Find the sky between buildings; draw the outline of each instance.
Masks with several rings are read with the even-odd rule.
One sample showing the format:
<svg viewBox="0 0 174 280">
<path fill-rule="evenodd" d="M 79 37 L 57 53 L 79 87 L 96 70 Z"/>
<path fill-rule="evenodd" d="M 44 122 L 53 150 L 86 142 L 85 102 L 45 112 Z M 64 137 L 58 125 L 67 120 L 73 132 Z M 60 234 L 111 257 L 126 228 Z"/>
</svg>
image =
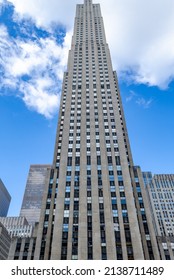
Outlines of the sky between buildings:
<svg viewBox="0 0 174 280">
<path fill-rule="evenodd" d="M 40 1 L 30 0 L 12 0 L 8 1 L 0 0 L 0 133 L 0 176 L 12 196 L 12 200 L 9 215 L 18 215 L 21 204 L 30 164 L 48 164 L 52 163 L 57 123 L 63 73 L 66 69 L 68 52 L 70 48 L 75 12 L 75 5 L 84 1 L 76 1 L 44 0 Z M 110 48 L 113 65 L 113 69 L 117 71 L 129 136 L 135 165 L 140 165 L 143 171 L 151 171 L 155 173 L 174 173 L 174 143 L 174 23 L 174 0 L 99 0 L 92 3 L 100 3 L 105 26 L 107 40 Z"/>
</svg>

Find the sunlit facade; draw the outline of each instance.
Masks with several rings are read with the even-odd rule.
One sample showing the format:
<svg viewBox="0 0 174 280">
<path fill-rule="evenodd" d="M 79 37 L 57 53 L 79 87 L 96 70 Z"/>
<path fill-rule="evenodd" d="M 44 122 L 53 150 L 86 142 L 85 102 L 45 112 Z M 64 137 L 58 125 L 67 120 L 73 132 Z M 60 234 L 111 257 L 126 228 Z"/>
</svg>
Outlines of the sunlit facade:
<svg viewBox="0 0 174 280">
<path fill-rule="evenodd" d="M 64 75 L 57 133 L 53 164 L 48 182 L 47 190 L 44 194 L 34 259 L 45 259 L 62 260 L 71 259 L 88 260 L 113 259 L 126 260 L 159 259 L 157 246 L 147 198 L 142 178 L 141 170 L 133 167 L 133 163 L 116 73 L 113 69 L 108 45 L 106 41 L 102 15 L 99 4 L 92 4 L 92 0 L 85 0 L 83 4 L 77 5 L 75 21 L 71 47 L 69 54 L 67 70 Z"/>
</svg>

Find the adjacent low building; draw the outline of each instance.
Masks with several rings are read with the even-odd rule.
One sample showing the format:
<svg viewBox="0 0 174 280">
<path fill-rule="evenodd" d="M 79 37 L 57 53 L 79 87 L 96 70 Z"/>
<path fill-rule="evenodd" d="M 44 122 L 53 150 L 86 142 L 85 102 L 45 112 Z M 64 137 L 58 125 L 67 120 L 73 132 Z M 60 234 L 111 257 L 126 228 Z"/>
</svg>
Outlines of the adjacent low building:
<svg viewBox="0 0 174 280">
<path fill-rule="evenodd" d="M 11 246 L 9 246 L 9 252 L 4 258 L 12 260 L 14 259 L 25 260 L 30 260 L 34 258 L 35 246 L 37 234 L 38 223 L 40 218 L 40 214 L 42 202 L 42 199 L 44 194 L 45 186 L 47 178 L 47 174 L 50 170 L 51 166 L 49 165 L 31 165 L 30 168 L 26 186 L 24 194 L 23 201 L 19 217 L 0 217 L 0 221 L 2 225 L 3 231 L 10 238 L 11 242 Z"/>
<path fill-rule="evenodd" d="M 29 224 L 25 217 L 0 217 L 0 225 L 2 225 L 3 234 L 3 238 L 1 242 L 9 244 L 8 245 L 6 251 L 6 255 L 4 255 L 4 259 L 15 260 L 30 260 L 34 258 L 35 246 L 36 241 L 38 224 L 32 225 Z M 4 240 L 9 240 L 8 243 Z"/>
<path fill-rule="evenodd" d="M 174 259 L 174 174 L 159 174 L 152 176 L 152 172 L 143 172 L 143 177 L 144 181 L 151 205 L 152 215 L 155 227 L 156 234 L 160 253 L 162 259 L 168 259 L 166 260 Z"/>
<path fill-rule="evenodd" d="M 1 222 L 0 223 L 0 260 L 4 260 L 8 259 L 8 256 L 11 242 L 11 238 L 9 234 L 8 233 L 8 232 Z"/>
<path fill-rule="evenodd" d="M 33 229 L 32 234 L 30 237 L 18 236 L 20 237 L 13 237 L 11 242 L 10 251 L 9 249 L 8 259 L 11 260 L 33 260 L 34 258 L 35 249 L 36 241 L 37 236 L 38 224 L 36 223 Z"/>
<path fill-rule="evenodd" d="M 25 217 L 0 217 L 0 221 L 6 229 L 11 237 L 31 237 L 33 229 L 33 226 L 28 224 L 28 222 Z"/>
</svg>

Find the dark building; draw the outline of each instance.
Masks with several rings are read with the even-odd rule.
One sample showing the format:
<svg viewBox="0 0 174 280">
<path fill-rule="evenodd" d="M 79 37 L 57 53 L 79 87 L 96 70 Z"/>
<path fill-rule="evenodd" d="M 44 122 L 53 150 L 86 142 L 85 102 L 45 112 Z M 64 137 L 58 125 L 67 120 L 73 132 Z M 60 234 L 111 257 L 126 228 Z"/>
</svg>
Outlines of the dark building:
<svg viewBox="0 0 174 280">
<path fill-rule="evenodd" d="M 9 207 L 11 199 L 11 197 L 9 193 L 6 188 L 1 179 L 0 180 L 0 217 L 6 217 L 8 212 Z"/>
</svg>

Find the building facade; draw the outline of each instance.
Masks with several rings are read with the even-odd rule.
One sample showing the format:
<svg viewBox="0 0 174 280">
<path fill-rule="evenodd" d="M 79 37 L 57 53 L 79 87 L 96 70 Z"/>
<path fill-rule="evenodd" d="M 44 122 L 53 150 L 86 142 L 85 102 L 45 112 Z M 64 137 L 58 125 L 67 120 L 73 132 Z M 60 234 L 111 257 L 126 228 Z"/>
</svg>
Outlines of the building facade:
<svg viewBox="0 0 174 280">
<path fill-rule="evenodd" d="M 37 231 L 38 227 L 38 223 L 36 223 L 32 231 L 32 234 L 29 236 L 24 236 L 26 235 L 21 236 L 21 235 L 12 237 L 10 249 L 8 255 L 8 260 L 33 260 L 34 258 L 35 247 L 36 243 Z"/>
<path fill-rule="evenodd" d="M 29 224 L 35 225 L 34 224 L 35 222 L 39 222 L 41 208 L 42 200 L 43 195 L 45 187 L 46 179 L 48 171 L 51 167 L 50 165 L 31 165 L 30 168 L 27 181 L 25 190 L 22 204 L 20 212 L 20 216 L 22 216 L 26 218 Z"/>
<path fill-rule="evenodd" d="M 152 172 L 143 172 L 143 177 L 144 181 L 151 205 L 152 214 L 155 227 L 158 244 L 162 260 L 163 259 L 174 259 L 174 174 L 159 174 L 152 176 Z"/>
<path fill-rule="evenodd" d="M 30 168 L 23 200 L 23 201 L 19 217 L 0 217 L 0 221 L 3 225 L 7 232 L 11 238 L 11 244 L 9 249 L 8 258 L 10 260 L 33 260 L 34 256 L 35 247 L 37 234 L 38 224 L 40 218 L 40 214 L 42 202 L 42 198 L 43 198 L 46 186 L 47 177 L 50 171 L 51 165 L 31 165 Z"/>
<path fill-rule="evenodd" d="M 0 217 L 0 221 L 6 229 L 11 237 L 30 237 L 32 236 L 33 226 L 28 224 L 28 222 L 25 217 Z"/>
<path fill-rule="evenodd" d="M 149 259 L 154 260 L 152 259 L 159 260 L 160 256 L 156 237 L 155 226 L 153 219 L 152 211 L 151 206 L 148 195 L 146 191 L 146 188 L 144 184 L 143 177 L 140 166 L 134 166 L 130 168 L 130 169 L 132 180 L 133 191 L 135 200 L 135 205 L 137 213 L 138 221 L 142 240 L 143 248 L 144 255 L 146 260 Z"/>
<path fill-rule="evenodd" d="M 33 260 L 34 258 L 35 247 L 38 227 L 38 222 L 33 225 L 29 224 L 25 217 L 0 217 L 0 259 L 1 257 L 1 246 L 4 257 L 4 259 L 13 260 Z M 5 255 L 3 250 L 6 248 L 6 253 Z"/>
<path fill-rule="evenodd" d="M 9 193 L 6 188 L 1 179 L 0 180 L 0 217 L 6 217 L 8 212 L 9 207 L 11 199 L 11 197 Z"/>
<path fill-rule="evenodd" d="M 174 175 L 172 174 L 159 174 L 152 176 L 153 175 L 149 172 L 143 172 L 143 176 L 145 179 L 145 181 L 150 198 L 153 211 L 155 219 L 157 234 L 157 235 L 166 236 L 174 236 Z"/>
<path fill-rule="evenodd" d="M 1 222 L 0 223 L 0 260 L 7 260 L 8 258 L 9 251 L 11 243 L 11 238 L 9 234 L 8 233 L 8 232 Z"/>
<path fill-rule="evenodd" d="M 92 0 L 85 0 L 83 4 L 77 5 L 75 21 L 71 47 L 69 54 L 67 70 L 64 75 L 58 125 L 55 148 L 53 166 L 47 181 L 48 186 L 44 193 L 34 258 L 59 260 L 71 259 L 88 260 L 113 259 L 126 260 L 159 259 L 153 224 L 150 217 L 148 208 L 144 210 L 148 201 L 141 176 L 136 174 L 133 163 L 116 73 L 113 69 L 108 45 L 106 41 L 104 26 L 99 4 L 92 4 Z M 139 199 L 138 192 L 144 197 Z"/>
</svg>

